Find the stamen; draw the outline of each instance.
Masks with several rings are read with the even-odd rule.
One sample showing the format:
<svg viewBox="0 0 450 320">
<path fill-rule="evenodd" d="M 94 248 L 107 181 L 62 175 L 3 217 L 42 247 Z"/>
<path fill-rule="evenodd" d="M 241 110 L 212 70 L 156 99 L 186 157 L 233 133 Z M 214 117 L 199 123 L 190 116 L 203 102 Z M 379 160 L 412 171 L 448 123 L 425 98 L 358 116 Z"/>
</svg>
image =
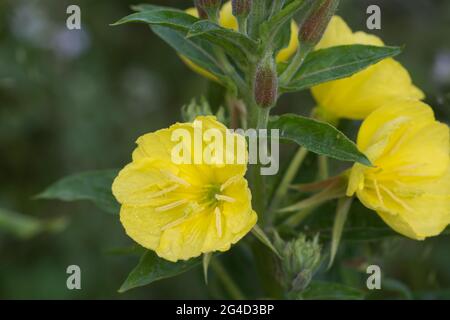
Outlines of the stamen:
<svg viewBox="0 0 450 320">
<path fill-rule="evenodd" d="M 239 180 L 242 177 L 238 175 L 236 175 L 230 178 L 224 183 L 221 185 L 220 190 L 221 192 L 225 190 L 228 187 Z"/>
<path fill-rule="evenodd" d="M 149 194 L 149 198 L 151 199 L 156 198 L 171 192 L 175 190 L 180 186 L 178 185 L 174 185 L 172 186 L 167 188 L 160 191 Z"/>
<path fill-rule="evenodd" d="M 188 182 L 181 178 L 171 172 L 167 170 L 161 170 L 162 173 L 166 175 L 173 181 L 177 183 L 187 187 L 191 186 Z"/>
<path fill-rule="evenodd" d="M 167 205 L 159 207 L 158 206 L 155 210 L 158 212 L 164 212 L 172 209 L 182 205 L 188 202 L 188 200 L 186 199 L 181 199 L 183 200 L 176 201 Z"/>
<path fill-rule="evenodd" d="M 383 207 L 385 207 L 384 201 L 380 191 L 378 183 L 376 179 L 373 180 L 373 181 L 375 188 L 377 196 L 378 199 Z"/>
<path fill-rule="evenodd" d="M 414 210 L 410 207 L 403 201 L 394 195 L 390 190 L 385 187 L 381 185 L 380 188 L 386 192 L 393 200 L 402 206 L 406 209 L 412 212 L 414 212 Z"/>
<path fill-rule="evenodd" d="M 222 195 L 220 195 L 216 194 L 215 197 L 218 201 L 223 201 L 227 202 L 232 203 L 236 201 L 234 198 L 228 196 Z"/>
<path fill-rule="evenodd" d="M 221 238 L 222 236 L 222 229 L 221 216 L 221 212 L 218 206 L 217 208 L 216 206 L 215 211 L 216 226 L 218 237 Z"/>
<path fill-rule="evenodd" d="M 183 223 L 187 216 L 187 214 L 184 215 L 184 216 L 168 224 L 161 228 L 162 231 L 164 231 L 171 228 L 175 227 Z"/>
</svg>

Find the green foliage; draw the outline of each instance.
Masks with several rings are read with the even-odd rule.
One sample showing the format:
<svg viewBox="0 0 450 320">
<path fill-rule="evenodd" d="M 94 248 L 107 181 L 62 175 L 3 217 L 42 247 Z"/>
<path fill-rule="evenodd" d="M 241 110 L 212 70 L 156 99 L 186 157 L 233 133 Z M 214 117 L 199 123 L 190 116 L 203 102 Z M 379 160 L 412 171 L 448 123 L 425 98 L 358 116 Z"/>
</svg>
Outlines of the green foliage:
<svg viewBox="0 0 450 320">
<path fill-rule="evenodd" d="M 364 298 L 365 294 L 361 290 L 340 284 L 336 283 L 332 283 L 315 281 L 301 295 L 301 298 L 308 300 L 360 300 Z"/>
<path fill-rule="evenodd" d="M 281 84 L 281 89 L 285 92 L 293 92 L 303 90 L 322 83 L 348 77 L 384 59 L 395 56 L 402 52 L 400 47 L 382 47 L 363 45 L 347 45 L 345 46 L 338 46 L 315 51 L 309 54 L 302 65 L 297 71 L 290 82 Z"/>
<path fill-rule="evenodd" d="M 347 161 L 358 162 L 368 166 L 372 165 L 365 155 L 359 151 L 356 145 L 341 132 L 329 124 L 312 119 L 292 114 L 284 114 L 284 115 L 273 117 L 269 122 L 268 129 L 280 129 L 280 138 L 292 141 L 315 153 L 323 155 L 340 160 Z"/>
<path fill-rule="evenodd" d="M 112 214 L 118 214 L 120 209 L 119 205 L 112 194 L 111 187 L 113 180 L 118 175 L 118 170 L 101 170 L 76 174 L 66 177 L 55 183 L 36 196 L 36 199 L 58 200 L 65 201 L 72 201 L 87 200 L 91 201 L 101 209 Z"/>
<path fill-rule="evenodd" d="M 8 18 L 0 31 L 6 42 L 2 56 L 4 74 L 0 82 L 0 99 L 7 108 L 0 118 L 2 132 L 1 136 L 4 158 L 1 165 L 18 170 L 5 178 L 1 197 L 20 204 L 44 183 L 52 176 L 89 167 L 114 167 L 125 162 L 134 139 L 138 134 L 161 127 L 185 100 L 187 95 L 203 86 L 195 76 L 173 76 L 173 71 L 185 70 L 173 63 L 160 63 L 168 48 L 151 42 L 147 47 L 143 45 L 146 39 L 135 33 L 137 40 L 126 42 L 132 32 L 109 28 L 107 38 L 105 28 L 92 20 L 88 32 L 93 44 L 103 43 L 73 65 L 50 52 L 48 48 L 42 50 L 23 39 L 11 40 L 21 32 L 9 32 Z M 348 215 L 336 215 L 336 200 L 311 209 L 310 192 L 291 190 L 285 200 L 286 205 L 302 203 L 295 211 L 283 216 L 276 228 L 289 240 L 294 240 L 302 232 L 312 237 L 318 233 L 326 251 L 332 242 L 331 254 L 335 254 L 338 242 L 347 250 L 338 251 L 332 271 L 319 271 L 321 279 L 343 283 L 313 281 L 296 299 L 350 299 L 395 297 L 406 298 L 448 298 L 448 267 L 446 237 L 421 244 L 402 240 L 405 256 L 386 257 L 388 250 L 380 253 L 382 244 L 401 239 L 373 212 L 355 201 Z M 271 12 L 273 1 L 255 0 L 262 9 L 253 19 L 248 35 L 219 27 L 210 21 L 193 18 L 181 10 L 148 4 L 133 6 L 138 13 L 122 19 L 118 23 L 144 23 L 179 54 L 216 76 L 222 84 L 237 83 L 236 79 L 242 78 L 244 85 L 238 84 L 237 96 L 247 104 L 253 102 L 244 92 L 251 88 L 251 67 L 259 61 L 264 50 L 270 47 L 274 54 L 287 45 L 290 35 L 290 20 L 295 14 L 298 22 L 306 1 L 286 0 L 282 12 Z M 351 45 L 320 50 L 309 53 L 290 81 L 281 84 L 280 91 L 284 93 L 300 91 L 325 82 L 348 77 L 386 58 L 394 57 L 401 52 L 400 48 Z M 306 147 L 311 151 L 331 158 L 370 165 L 367 159 L 345 135 L 354 136 L 353 128 L 340 126 L 341 131 L 324 123 L 295 115 L 284 115 L 270 120 L 269 128 L 281 128 L 283 139 Z M 105 211 L 115 214 L 119 213 L 119 205 L 111 194 L 111 184 L 118 170 L 106 170 L 78 174 L 65 178 L 51 186 L 36 198 L 68 201 L 89 200 Z M 170 82 L 170 95 L 157 110 L 143 112 L 130 98 L 124 90 L 117 90 L 122 76 L 131 62 L 146 75 L 150 69 L 156 82 L 144 87 L 149 91 L 165 87 L 164 81 Z M 201 264 L 200 258 L 185 262 L 171 263 L 158 258 L 154 253 L 147 251 L 121 288 L 121 292 L 175 276 Z M 416 68 L 415 75 L 426 74 L 419 82 L 428 85 L 435 82 L 428 78 L 433 56 L 437 52 L 424 28 L 409 38 L 401 24 L 386 17 L 387 30 L 416 50 L 410 50 L 405 59 Z M 383 280 L 383 291 L 368 295 L 356 288 L 364 285 L 364 281 L 352 282 L 343 271 L 354 258 L 381 262 L 394 274 L 402 274 L 402 282 L 387 278 Z M 0 214 L 0 230 L 21 239 L 28 239 L 41 233 L 61 230 L 65 219 L 41 219 L 1 209 Z M 251 259 L 245 240 L 234 250 L 226 255 L 226 268 L 246 290 L 254 288 L 251 297 L 260 298 L 266 295 L 258 290 L 253 278 L 242 276 L 242 256 Z M 190 121 L 198 115 L 214 115 L 206 100 L 191 104 L 182 109 L 183 120 Z M 102 241 L 98 236 L 96 252 L 110 245 L 110 239 L 126 239 L 115 215 L 110 220 L 118 226 L 119 233 L 112 227 Z M 306 158 L 303 170 L 295 179 L 304 181 L 314 179 L 316 155 L 311 154 Z M 32 263 L 38 278 L 49 279 L 42 271 L 48 263 L 44 254 L 23 262 L 26 267 Z M 18 159 L 22 152 L 29 159 L 38 152 L 42 153 L 42 165 L 26 161 L 27 189 L 22 186 L 23 164 Z M 290 102 L 296 102 L 294 112 L 307 113 L 307 99 L 300 95 L 287 96 L 283 108 Z M 125 297 L 158 297 L 160 288 L 157 284 L 138 295 L 133 291 Z M 273 239 L 260 229 L 253 232 L 257 239 L 273 250 Z M 65 248 L 59 252 L 53 244 L 41 247 L 63 254 L 75 255 L 69 245 L 73 240 L 67 240 L 60 245 Z M 81 230 L 74 230 L 74 235 L 93 243 L 84 221 L 80 219 Z M 77 76 L 70 77 L 71 89 L 58 80 L 61 70 L 67 70 Z M 359 3 L 352 0 L 342 14 L 356 17 Z M 140 248 L 116 250 L 117 254 L 134 255 L 146 249 Z M 211 296 L 222 297 L 221 290 L 214 287 L 215 274 L 210 280 Z M 110 10 L 102 10 L 95 19 L 111 22 Z M 77 140 L 82 146 L 89 140 L 99 153 L 93 156 L 92 149 L 72 145 Z M 17 262 L 13 250 L 4 250 L 3 260 Z M 114 55 L 104 48 L 119 44 L 126 46 L 126 50 L 115 50 Z M 0 291 L 7 291 L 6 279 L 13 273 L 5 270 Z M 86 139 L 86 123 L 93 124 L 90 132 L 101 133 Z M 442 105 L 438 115 L 445 121 L 448 117 L 447 107 Z M 333 170 L 339 172 L 346 164 L 330 161 Z M 277 65 L 279 76 L 289 66 L 288 62 Z M 221 109 L 217 116 L 224 123 L 229 116 Z M 122 10 L 124 6 L 110 3 L 106 9 Z M 107 285 L 98 280 L 94 286 L 106 291 Z M 105 291 L 87 289 L 85 298 L 97 291 L 104 296 Z M 54 136 L 56 131 L 59 138 L 42 141 L 42 137 Z M 428 35 L 435 35 L 437 22 L 428 21 L 435 28 Z M 210 256 L 206 255 L 204 270 L 208 270 Z M 32 206 L 49 204 L 30 200 Z M 175 288 L 169 296 L 181 297 Z M 421 265 L 420 256 L 430 253 Z M 65 157 L 55 158 L 54 149 Z M 410 273 L 408 267 L 413 262 L 416 268 Z M 427 57 L 426 62 L 418 63 L 418 58 Z M 444 4 L 439 7 L 443 13 L 448 6 Z M 51 212 L 57 212 L 61 208 L 55 205 Z M 16 281 L 11 280 L 11 288 L 16 288 Z M 48 114 L 41 105 L 50 106 Z M 204 287 L 189 279 L 195 287 Z M 231 259 L 237 254 L 239 264 Z M 426 45 L 421 45 L 421 39 L 427 39 Z M 87 257 L 86 253 L 76 253 L 81 257 Z M 180 8 L 187 3 L 178 1 Z M 133 80 L 133 87 L 141 84 Z M 88 223 L 96 219 L 90 215 Z M 253 111 L 249 105 L 249 118 Z M 96 120 L 94 114 L 102 114 Z M 75 64 L 77 71 L 70 70 Z M 277 258 L 267 250 L 272 258 Z M 93 261 L 90 255 L 86 260 Z"/>
<path fill-rule="evenodd" d="M 6 209 L 0 208 L 0 232 L 5 232 L 23 240 L 29 239 L 41 233 L 54 233 L 62 231 L 67 226 L 67 220 L 64 218 L 60 218 L 45 220 L 28 215 L 20 214 Z"/>
<path fill-rule="evenodd" d="M 156 281 L 175 276 L 185 272 L 200 264 L 202 259 L 193 259 L 186 261 L 182 261 L 174 263 L 161 259 L 152 251 L 147 251 L 142 256 L 138 264 L 131 272 L 119 290 L 119 292 L 124 292 L 134 288 L 141 287 L 152 283 Z"/>
</svg>

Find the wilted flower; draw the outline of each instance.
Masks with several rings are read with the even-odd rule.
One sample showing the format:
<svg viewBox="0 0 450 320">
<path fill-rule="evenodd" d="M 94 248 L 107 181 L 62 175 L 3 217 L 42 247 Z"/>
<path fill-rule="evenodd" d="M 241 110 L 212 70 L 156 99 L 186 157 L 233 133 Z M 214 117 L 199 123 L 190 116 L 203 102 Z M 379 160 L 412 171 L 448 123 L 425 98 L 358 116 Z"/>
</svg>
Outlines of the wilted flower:
<svg viewBox="0 0 450 320">
<path fill-rule="evenodd" d="M 378 109 L 368 116 L 362 125 L 358 137 L 358 146 L 368 157 L 375 167 L 367 167 L 356 163 L 349 175 L 348 197 L 355 194 L 366 207 L 376 211 L 387 224 L 396 231 L 408 237 L 419 240 L 440 234 L 450 222 L 450 142 L 448 126 L 435 120 L 432 109 L 424 103 L 417 101 L 403 101 L 388 105 Z"/>
<path fill-rule="evenodd" d="M 377 108 L 395 100 L 420 100 L 424 98 L 423 92 L 412 84 L 411 78 L 407 70 L 398 62 L 391 58 L 387 58 L 350 77 L 325 83 L 312 88 L 312 93 L 321 111 L 327 113 L 329 117 L 356 119 L 362 119 L 366 117 Z M 380 46 L 385 45 L 379 37 L 362 32 L 353 32 L 340 16 L 334 16 L 327 28 L 323 37 L 315 49 L 322 49 L 335 46 L 358 44 Z"/>
<path fill-rule="evenodd" d="M 299 41 L 297 36 L 298 34 L 298 27 L 294 20 L 291 24 L 291 35 L 289 45 L 278 52 L 276 59 L 277 62 L 284 62 L 290 59 L 296 51 L 298 47 Z M 232 29 L 238 31 L 238 22 L 236 18 L 232 13 L 232 6 L 231 1 L 227 1 L 222 7 L 219 17 L 219 21 L 220 25 L 226 28 Z M 209 79 L 214 81 L 219 82 L 218 78 L 206 70 L 197 65 L 190 60 L 185 57 L 181 56 L 183 62 L 195 72 Z M 191 8 L 186 10 L 187 13 L 193 16 L 198 17 L 198 12 L 196 8 Z"/>
<path fill-rule="evenodd" d="M 251 194 L 245 178 L 246 165 L 236 161 L 229 165 L 227 152 L 221 152 L 222 156 L 216 156 L 216 162 L 209 164 L 203 162 L 199 163 L 194 159 L 198 142 L 194 132 L 200 125 L 205 132 L 211 129 L 225 137 L 227 128 L 211 116 L 197 118 L 193 123 L 179 123 L 168 128 L 144 135 L 137 140 L 138 147 L 133 153 L 133 161 L 123 169 L 113 183 L 113 193 L 121 205 L 120 219 L 128 235 L 139 244 L 154 251 L 161 257 L 171 261 L 184 260 L 215 251 L 226 251 L 248 233 L 256 223 L 257 217 L 251 206 Z M 193 146 L 186 146 L 191 164 L 174 164 L 173 153 L 179 143 L 174 133 L 182 130 L 192 135 Z M 245 137 L 229 133 L 234 141 L 234 150 L 242 150 L 239 146 L 246 148 Z M 206 150 L 211 142 L 204 134 L 200 139 L 201 150 Z M 225 149 L 225 144 L 230 141 L 222 141 L 218 147 Z"/>
</svg>

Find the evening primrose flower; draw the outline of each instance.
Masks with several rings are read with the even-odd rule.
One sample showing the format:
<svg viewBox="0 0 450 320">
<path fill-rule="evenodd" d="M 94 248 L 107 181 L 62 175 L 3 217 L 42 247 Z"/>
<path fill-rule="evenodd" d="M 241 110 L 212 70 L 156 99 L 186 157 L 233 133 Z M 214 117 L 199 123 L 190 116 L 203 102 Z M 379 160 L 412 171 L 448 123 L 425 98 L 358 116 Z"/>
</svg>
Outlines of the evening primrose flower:
<svg viewBox="0 0 450 320">
<path fill-rule="evenodd" d="M 387 58 L 348 78 L 332 81 L 313 87 L 311 91 L 319 107 L 319 112 L 325 113 L 327 118 L 334 118 L 363 119 L 376 109 L 394 100 L 420 100 L 424 98 L 423 92 L 412 84 L 411 78 L 407 70 L 398 62 L 391 58 Z M 362 32 L 353 32 L 341 17 L 334 16 L 327 28 L 323 37 L 315 49 L 322 49 L 342 45 L 360 44 L 365 45 L 384 46 L 383 42 L 379 37 Z"/>
<path fill-rule="evenodd" d="M 278 52 L 276 59 L 277 62 L 285 62 L 289 60 L 296 51 L 298 47 L 299 42 L 298 37 L 298 27 L 294 20 L 291 23 L 291 30 L 290 41 L 287 47 L 284 48 Z M 231 1 L 227 1 L 222 7 L 219 17 L 219 24 L 224 27 L 229 29 L 238 30 L 238 23 L 236 17 L 232 13 L 232 5 Z M 197 73 L 213 81 L 220 82 L 220 81 L 217 77 L 206 70 L 197 65 L 187 58 L 183 56 L 181 56 L 182 61 L 192 70 Z M 193 16 L 198 17 L 198 10 L 195 8 L 190 8 L 185 11 L 189 14 Z"/>
<path fill-rule="evenodd" d="M 212 129 L 220 135 L 226 136 L 227 128 L 211 116 L 197 118 L 193 123 L 178 123 L 168 128 L 141 136 L 137 141 L 138 146 L 133 153 L 133 161 L 120 172 L 112 186 L 113 194 L 121 204 L 120 219 L 128 235 L 139 244 L 155 252 L 161 257 L 169 261 L 186 260 L 210 252 L 227 250 L 247 234 L 255 224 L 258 217 L 251 207 L 251 194 L 244 176 L 246 171 L 246 161 L 240 162 L 235 154 L 237 150 L 246 150 L 246 142 L 244 137 L 233 133 L 228 133 L 232 139 L 215 142 L 221 152 L 213 153 L 208 162 L 199 162 L 195 159 L 198 146 L 206 156 L 209 144 L 214 138 L 205 134 L 198 137 L 195 132 L 200 126 L 206 133 Z M 189 162 L 175 165 L 174 158 L 180 144 L 185 147 Z M 177 132 L 189 132 L 192 137 L 192 146 L 185 141 L 179 142 L 180 137 Z M 233 147 L 227 148 L 231 142 Z"/>
<path fill-rule="evenodd" d="M 358 135 L 358 146 L 368 157 L 373 162 L 374 167 L 367 167 L 356 163 L 350 173 L 347 195 L 351 196 L 355 194 L 366 207 L 376 211 L 385 222 L 397 232 L 413 239 L 421 240 L 441 233 L 450 222 L 450 142 L 448 126 L 435 120 L 432 109 L 424 103 L 417 101 L 403 101 L 379 108 L 366 118 L 362 125 Z"/>
</svg>

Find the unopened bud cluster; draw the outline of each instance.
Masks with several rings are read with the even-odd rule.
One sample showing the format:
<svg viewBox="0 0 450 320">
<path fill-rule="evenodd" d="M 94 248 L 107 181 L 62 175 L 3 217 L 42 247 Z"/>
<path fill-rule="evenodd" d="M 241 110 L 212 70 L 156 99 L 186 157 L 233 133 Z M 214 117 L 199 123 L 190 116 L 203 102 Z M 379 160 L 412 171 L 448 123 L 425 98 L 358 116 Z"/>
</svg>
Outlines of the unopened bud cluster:
<svg viewBox="0 0 450 320">
<path fill-rule="evenodd" d="M 280 281 L 287 291 L 293 293 L 301 293 L 309 284 L 320 263 L 321 251 L 321 247 L 318 242 L 318 237 L 315 237 L 312 241 L 307 239 L 303 234 L 298 238 L 288 242 L 283 241 L 276 233 L 274 244 L 279 251 L 283 259 L 280 263 Z"/>
<path fill-rule="evenodd" d="M 302 25 L 299 34 L 299 38 L 301 43 L 312 44 L 314 45 L 318 43 L 322 37 L 327 27 L 339 4 L 339 0 L 322 0 L 322 2 L 315 8 L 311 14 Z"/>
<path fill-rule="evenodd" d="M 278 97 L 278 78 L 275 65 L 273 58 L 271 58 L 267 61 L 262 63 L 257 67 L 255 75 L 254 93 L 254 97 L 256 102 L 259 107 L 264 108 L 269 108 L 274 106 Z"/>
<path fill-rule="evenodd" d="M 232 0 L 232 12 L 235 17 L 247 17 L 250 13 L 252 4 L 252 0 Z"/>
</svg>

